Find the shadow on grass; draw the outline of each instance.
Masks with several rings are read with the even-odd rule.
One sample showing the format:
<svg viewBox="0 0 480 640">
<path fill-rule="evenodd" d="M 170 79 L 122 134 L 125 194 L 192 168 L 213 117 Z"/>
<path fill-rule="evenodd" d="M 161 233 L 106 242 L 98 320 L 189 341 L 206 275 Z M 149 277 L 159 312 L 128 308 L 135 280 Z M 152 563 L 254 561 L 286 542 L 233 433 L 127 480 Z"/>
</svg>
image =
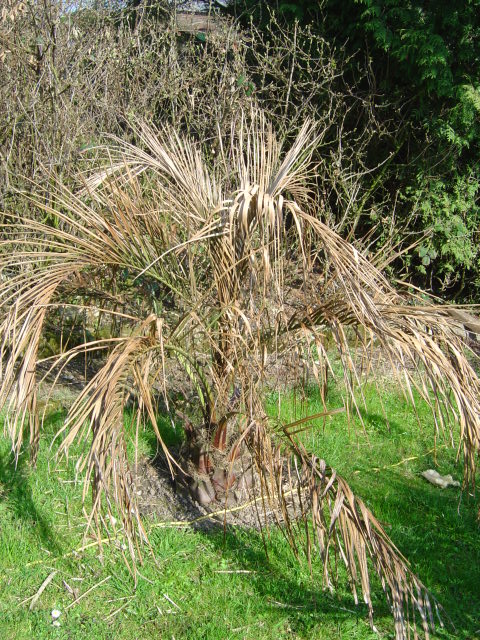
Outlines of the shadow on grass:
<svg viewBox="0 0 480 640">
<path fill-rule="evenodd" d="M 438 637 L 471 639 L 480 635 L 480 538 L 475 505 L 472 499 L 459 506 L 459 493 L 453 490 L 443 491 L 418 479 L 388 478 L 389 504 L 381 506 L 385 493 L 380 485 L 369 496 L 372 510 L 382 519 L 390 522 L 386 529 L 396 545 L 411 563 L 412 569 L 425 584 L 444 610 L 443 621 L 446 626 L 445 630 L 437 629 Z M 268 607 L 277 607 L 287 613 L 292 629 L 305 634 L 322 620 L 335 625 L 361 621 L 362 626 L 368 622 L 366 605 L 354 606 L 353 596 L 347 593 L 345 580 L 336 596 L 322 590 L 322 575 L 319 563 L 314 569 L 314 581 L 309 578 L 308 571 L 294 566 L 296 561 L 284 542 L 277 535 L 268 561 L 261 547 L 260 533 L 230 529 L 224 534 L 218 532 L 206 534 L 235 565 L 250 571 L 259 571 L 259 577 L 252 580 L 252 584 Z M 372 588 L 376 621 L 389 616 L 390 611 L 378 581 L 374 578 Z M 393 619 L 389 628 L 393 630 Z"/>
<path fill-rule="evenodd" d="M 359 412 L 368 431 L 370 429 L 377 434 L 391 437 L 396 436 L 402 433 L 403 428 L 399 423 L 392 419 L 388 419 L 382 414 L 367 412 L 363 407 L 359 407 Z"/>
<path fill-rule="evenodd" d="M 8 510 L 13 514 L 15 518 L 31 525 L 34 529 L 42 545 L 54 554 L 61 554 L 62 550 L 58 543 L 58 537 L 51 528 L 46 518 L 42 516 L 36 506 L 31 487 L 30 468 L 28 461 L 26 461 L 25 454 L 20 457 L 16 466 L 13 455 L 9 452 L 0 454 L 0 482 L 3 488 L 3 494 L 0 499 L 5 502 Z"/>
<path fill-rule="evenodd" d="M 460 491 L 452 488 L 444 490 L 428 484 L 424 479 L 406 477 L 393 473 L 388 482 L 389 492 L 388 505 L 382 508 L 380 504 L 384 497 L 380 489 L 369 491 L 373 510 L 391 524 L 387 531 L 401 551 L 411 563 L 412 568 L 445 609 L 445 623 L 450 618 L 457 630 L 457 637 L 477 637 L 480 633 L 480 533 L 475 502 L 466 492 L 462 495 Z"/>
<path fill-rule="evenodd" d="M 53 554 L 62 554 L 62 549 L 58 542 L 58 534 L 52 530 L 47 518 L 43 516 L 37 506 L 32 489 L 32 476 L 36 470 L 31 465 L 27 448 L 21 453 L 16 464 L 15 457 L 5 441 L 0 449 L 0 484 L 2 488 L 0 495 L 0 500 L 4 502 L 8 510 L 16 519 L 32 526 L 41 543 L 45 547 Z M 44 428 L 44 434 L 48 436 L 56 433 L 59 421 L 65 417 L 64 410 L 52 413 L 45 421 Z"/>
<path fill-rule="evenodd" d="M 344 589 L 346 581 L 340 578 L 340 589 L 333 594 L 322 588 L 321 568 L 318 562 L 313 568 L 313 575 L 309 574 L 305 559 L 301 568 L 283 537 L 276 534 L 274 543 L 267 546 L 269 554 L 267 558 L 260 539 L 260 534 L 256 532 L 236 531 L 229 529 L 225 536 L 218 532 L 208 534 L 221 548 L 224 555 L 236 565 L 255 573 L 249 579 L 267 609 L 277 614 L 282 613 L 287 616 L 291 631 L 307 637 L 318 625 L 328 623 L 334 627 L 349 622 L 351 627 L 358 625 L 369 635 L 368 616 L 368 608 L 362 603 L 355 607 L 353 596 Z M 388 608 L 381 603 L 377 610 L 379 615 L 388 615 Z"/>
<path fill-rule="evenodd" d="M 412 569 L 444 608 L 446 629 L 437 633 L 440 638 L 472 638 L 480 635 L 480 538 L 474 502 L 465 493 L 459 505 L 459 491 L 452 489 L 442 490 L 398 468 L 377 474 L 363 470 L 360 476 L 352 476 L 351 460 L 346 462 L 345 475 L 380 520 L 387 523 L 386 530 L 399 549 L 412 564 Z M 317 562 L 312 580 L 306 567 L 300 568 L 280 533 L 273 534 L 269 548 L 271 558 L 267 560 L 259 532 L 230 528 L 224 534 L 221 530 L 197 532 L 215 545 L 234 566 L 254 573 L 248 575 L 250 582 L 268 611 L 282 612 L 287 617 L 293 632 L 308 636 L 322 622 L 351 629 L 357 624 L 362 636 L 369 635 L 367 608 L 363 603 L 356 607 L 347 587 L 345 575 L 341 573 L 339 595 L 322 590 L 322 568 Z M 379 411 L 366 411 L 361 407 L 361 414 L 373 443 L 387 439 L 395 449 L 399 442 L 411 443 L 410 427 L 403 424 L 401 419 L 388 419 Z M 387 632 L 393 632 L 393 619 L 378 580 L 373 578 L 372 585 L 374 608 L 377 622 L 388 617 Z M 181 439 L 166 419 L 159 422 L 162 435 L 169 444 L 178 446 Z M 153 459 L 157 448 L 154 436 L 150 434 L 148 447 Z M 422 465 L 435 466 L 431 456 L 422 458 Z"/>
</svg>

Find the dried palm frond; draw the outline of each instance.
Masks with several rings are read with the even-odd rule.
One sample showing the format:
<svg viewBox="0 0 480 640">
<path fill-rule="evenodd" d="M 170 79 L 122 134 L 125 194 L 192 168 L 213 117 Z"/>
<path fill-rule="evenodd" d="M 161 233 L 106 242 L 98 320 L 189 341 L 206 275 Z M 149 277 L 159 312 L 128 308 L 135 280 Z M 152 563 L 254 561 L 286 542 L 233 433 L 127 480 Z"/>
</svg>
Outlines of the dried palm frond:
<svg viewBox="0 0 480 640">
<path fill-rule="evenodd" d="M 258 488 L 279 514 L 279 521 L 294 551 L 303 544 L 309 560 L 315 545 L 323 562 L 325 584 L 331 588 L 332 548 L 344 560 L 354 592 L 358 583 L 372 615 L 369 575 L 370 559 L 381 580 L 394 612 L 397 639 L 409 636 L 409 615 L 419 615 L 425 634 L 433 624 L 429 595 L 375 518 L 337 473 L 302 447 L 300 429 L 280 428 L 263 414 L 265 388 L 281 390 L 298 382 L 299 370 L 310 367 L 322 391 L 331 366 L 331 350 L 339 356 L 348 393 L 347 409 L 359 408 L 363 380 L 374 374 L 372 352 L 382 352 L 412 402 L 414 387 L 431 407 L 438 431 L 452 436 L 458 420 L 465 464 L 465 483 L 473 483 L 480 444 L 480 385 L 449 310 L 393 288 L 381 272 L 354 247 L 325 225 L 314 208 L 311 153 L 323 137 L 307 122 L 286 152 L 261 113 L 240 116 L 228 140 L 219 138 L 217 159 L 206 161 L 200 146 L 168 129 L 138 128 L 139 147 L 115 141 L 104 167 L 84 180 L 82 192 L 76 195 L 58 186 L 55 211 L 36 200 L 31 204 L 57 217 L 57 226 L 13 217 L 3 226 L 0 247 L 0 305 L 1 405 L 8 405 L 8 429 L 17 455 L 28 418 L 32 451 L 37 447 L 40 427 L 35 405 L 40 340 L 48 317 L 64 306 L 90 307 L 123 321 L 122 333 L 65 350 L 49 360 L 56 371 L 72 358 L 97 349 L 107 350 L 106 361 L 73 404 L 60 435 L 60 450 L 66 455 L 74 442 L 90 443 L 77 465 L 86 477 L 84 498 L 91 479 L 94 489 L 89 523 L 100 524 L 103 506 L 120 511 L 133 555 L 139 552 L 137 534 L 144 538 L 126 452 L 123 413 L 129 398 L 136 397 L 136 423 L 148 418 L 175 474 L 178 470 L 163 442 L 156 421 L 156 392 L 169 410 L 179 389 L 168 373 L 169 362 L 176 360 L 184 374 L 186 401 L 196 398 L 197 411 L 190 411 L 188 430 L 203 434 L 202 471 L 213 474 L 212 459 L 223 456 L 222 474 L 233 466 L 241 450 L 249 449 L 261 481 Z M 296 490 L 297 503 L 289 503 L 285 496 Z M 299 363 L 291 371 L 285 366 L 289 360 Z"/>
<path fill-rule="evenodd" d="M 270 472 L 263 474 L 262 479 L 266 494 L 272 503 L 278 504 L 279 522 L 285 529 L 293 548 L 297 549 L 299 541 L 303 539 L 306 554 L 310 565 L 315 549 L 319 554 L 323 567 L 324 586 L 333 592 L 336 572 L 336 563 L 340 559 L 347 569 L 356 605 L 358 601 L 357 587 L 361 589 L 364 601 L 368 608 L 371 625 L 374 629 L 368 559 L 373 563 L 393 612 L 397 639 L 409 637 L 409 629 L 412 622 L 415 629 L 417 613 L 420 619 L 422 629 L 428 638 L 429 629 L 435 630 L 434 611 L 441 627 L 440 606 L 429 594 L 425 586 L 412 572 L 407 561 L 389 539 L 380 523 L 362 501 L 352 491 L 347 482 L 322 460 L 308 453 L 301 444 L 289 437 L 291 450 L 294 454 L 292 470 L 292 458 L 285 455 L 285 450 L 268 451 L 277 479 L 286 476 L 291 480 L 287 483 L 277 482 L 273 487 L 269 480 Z M 257 464 L 261 458 L 258 454 L 258 449 L 262 450 L 268 440 L 263 433 L 257 441 Z M 297 501 L 291 500 L 292 489 L 296 493 Z"/>
</svg>

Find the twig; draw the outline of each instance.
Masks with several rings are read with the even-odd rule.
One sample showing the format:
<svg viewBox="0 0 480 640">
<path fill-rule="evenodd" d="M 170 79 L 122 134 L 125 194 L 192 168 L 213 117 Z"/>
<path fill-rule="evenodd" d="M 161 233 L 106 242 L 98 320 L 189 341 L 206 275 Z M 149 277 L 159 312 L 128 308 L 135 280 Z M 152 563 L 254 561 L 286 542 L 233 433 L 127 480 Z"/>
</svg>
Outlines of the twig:
<svg viewBox="0 0 480 640">
<path fill-rule="evenodd" d="M 75 549 L 55 559 L 64 559 L 79 553 L 89 548 L 97 546 L 100 544 L 108 544 L 112 541 L 108 538 L 103 539 L 94 541 L 83 546 L 77 549 Z M 25 567 L 28 567 L 44 563 L 46 560 L 37 560 L 26 564 Z"/>
<path fill-rule="evenodd" d="M 270 600 L 271 604 L 272 604 L 279 607 L 285 608 L 298 609 L 298 610 L 306 608 L 306 606 L 304 605 L 296 605 L 283 603 L 275 600 Z"/>
<path fill-rule="evenodd" d="M 401 465 L 407 462 L 424 457 L 432 453 L 439 448 L 444 448 L 449 445 L 444 444 L 439 447 L 433 448 L 421 455 L 413 456 L 403 459 L 398 462 L 378 468 L 373 466 L 372 470 L 377 472 L 383 470 L 396 467 Z"/>
<path fill-rule="evenodd" d="M 242 510 L 262 500 L 260 496 L 238 506 L 227 508 L 223 508 L 214 512 L 208 513 L 192 520 L 172 521 L 153 523 L 150 528 L 164 528 L 187 527 L 197 523 L 223 515 L 227 513 L 231 513 Z M 76 555 L 90 548 L 104 544 L 109 545 L 116 541 L 109 538 L 98 539 L 81 547 L 73 550 L 56 558 L 56 560 L 63 559 Z M 46 560 L 37 560 L 26 564 L 25 566 L 28 567 L 43 563 Z M 293 489 L 284 493 L 285 497 L 297 491 Z"/>
<path fill-rule="evenodd" d="M 104 619 L 106 621 L 114 617 L 129 604 L 130 604 L 130 600 L 129 600 L 123 604 L 118 608 L 115 610 Z"/>
<path fill-rule="evenodd" d="M 247 574 L 256 573 L 256 571 L 248 570 L 216 570 L 215 573 L 220 574 Z"/>
<path fill-rule="evenodd" d="M 35 605 L 45 589 L 52 580 L 57 573 L 56 569 L 55 571 L 51 572 L 43 582 L 36 593 L 31 599 L 31 602 L 28 610 L 32 610 Z M 31 598 L 28 598 L 20 604 L 23 604 Z"/>
<path fill-rule="evenodd" d="M 240 505 L 229 508 L 223 508 L 214 512 L 208 513 L 192 520 L 180 521 L 173 521 L 154 523 L 151 528 L 183 527 L 187 527 L 205 520 L 211 519 L 217 516 L 221 516 L 227 513 L 230 513 L 242 510 L 262 500 L 262 496 L 260 496 Z M 286 492 L 282 495 L 287 496 L 295 492 L 297 490 L 293 489 Z"/>
<path fill-rule="evenodd" d="M 110 603 L 117 602 L 121 600 L 129 600 L 135 597 L 135 595 L 130 595 L 128 596 L 124 596 L 110 599 L 106 601 L 106 603 Z"/>
<path fill-rule="evenodd" d="M 65 611 L 72 607 L 92 591 L 107 581 L 111 578 L 111 574 L 98 583 L 94 585 L 78 597 L 71 603 L 66 607 L 65 606 Z"/>
<path fill-rule="evenodd" d="M 169 595 L 165 593 L 164 592 L 163 597 L 175 607 L 179 610 L 181 610 L 179 606 L 168 596 Z"/>
</svg>

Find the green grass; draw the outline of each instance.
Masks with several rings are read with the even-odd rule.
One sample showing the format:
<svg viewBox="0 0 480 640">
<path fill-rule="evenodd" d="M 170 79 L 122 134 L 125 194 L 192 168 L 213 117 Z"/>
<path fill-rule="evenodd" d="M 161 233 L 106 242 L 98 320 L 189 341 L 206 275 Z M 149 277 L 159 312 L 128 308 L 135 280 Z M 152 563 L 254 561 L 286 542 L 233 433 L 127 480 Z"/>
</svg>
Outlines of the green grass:
<svg viewBox="0 0 480 640">
<path fill-rule="evenodd" d="M 35 472 L 23 455 L 15 472 L 7 441 L 0 441 L 0 639 L 141 639 L 145 638 L 231 639 L 267 638 L 376 639 L 368 625 L 365 607 L 355 607 L 342 574 L 335 597 L 323 592 L 319 581 L 311 577 L 307 567 L 296 562 L 278 531 L 269 531 L 267 560 L 260 534 L 240 530 L 212 533 L 170 529 L 150 529 L 155 561 L 147 552 L 136 585 L 119 551 L 107 545 L 102 550 L 92 547 L 76 555 L 65 555 L 81 546 L 84 523 L 80 505 L 81 486 L 72 482 L 74 458 L 68 468 L 54 464 L 47 444 L 65 416 L 60 412 L 50 414 Z M 367 408 L 364 412 L 365 434 L 356 419 L 348 427 L 346 415 L 337 415 L 305 432 L 306 443 L 345 476 L 355 490 L 386 525 L 390 536 L 411 562 L 414 569 L 446 609 L 455 626 L 439 632 L 438 638 L 472 638 L 480 636 L 480 539 L 474 499 L 456 489 L 439 490 L 423 480 L 418 472 L 434 466 L 432 421 L 425 406 L 419 406 L 420 428 L 410 407 L 393 387 L 386 389 L 384 404 L 390 419 L 387 425 L 374 387 L 366 388 Z M 322 410 L 317 393 L 312 390 L 306 407 L 296 406 L 291 395 L 283 402 L 282 417 L 287 421 Z M 461 479 L 461 463 L 455 462 L 455 451 L 437 445 L 437 469 Z M 380 589 L 374 596 L 377 627 L 390 638 L 394 628 Z M 57 572 L 31 612 L 22 601 L 35 593 L 52 570 Z M 64 583 L 82 593 L 108 579 L 66 611 L 73 598 Z M 333 391 L 328 399 L 332 408 L 342 404 L 340 391 Z M 51 625 L 51 609 L 61 609 L 60 628 Z M 151 452 L 152 440 L 144 435 L 140 444 L 142 452 Z M 269 409 L 274 412 L 275 398 L 270 398 Z"/>
</svg>

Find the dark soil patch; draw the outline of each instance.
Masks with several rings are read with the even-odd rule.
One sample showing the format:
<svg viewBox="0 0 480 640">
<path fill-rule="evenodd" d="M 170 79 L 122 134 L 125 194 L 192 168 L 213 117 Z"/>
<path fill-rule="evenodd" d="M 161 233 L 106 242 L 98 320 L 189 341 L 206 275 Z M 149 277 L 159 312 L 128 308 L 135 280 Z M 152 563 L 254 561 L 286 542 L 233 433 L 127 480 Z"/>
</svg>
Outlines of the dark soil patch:
<svg viewBox="0 0 480 640">
<path fill-rule="evenodd" d="M 195 488 L 199 479 L 178 475 L 173 481 L 164 456 L 160 456 L 153 461 L 145 458 L 139 462 L 134 478 L 140 515 L 152 517 L 161 522 L 170 523 L 188 523 L 194 528 L 205 530 L 227 526 L 236 526 L 259 529 L 269 525 L 282 523 L 283 518 L 280 514 L 278 501 L 261 495 L 259 478 L 257 474 L 251 472 L 253 481 L 249 487 L 244 486 L 227 493 L 222 500 L 214 499 L 209 505 L 202 505 L 196 498 Z M 289 517 L 296 518 L 301 513 L 296 492 L 285 486 L 287 505 Z"/>
</svg>

